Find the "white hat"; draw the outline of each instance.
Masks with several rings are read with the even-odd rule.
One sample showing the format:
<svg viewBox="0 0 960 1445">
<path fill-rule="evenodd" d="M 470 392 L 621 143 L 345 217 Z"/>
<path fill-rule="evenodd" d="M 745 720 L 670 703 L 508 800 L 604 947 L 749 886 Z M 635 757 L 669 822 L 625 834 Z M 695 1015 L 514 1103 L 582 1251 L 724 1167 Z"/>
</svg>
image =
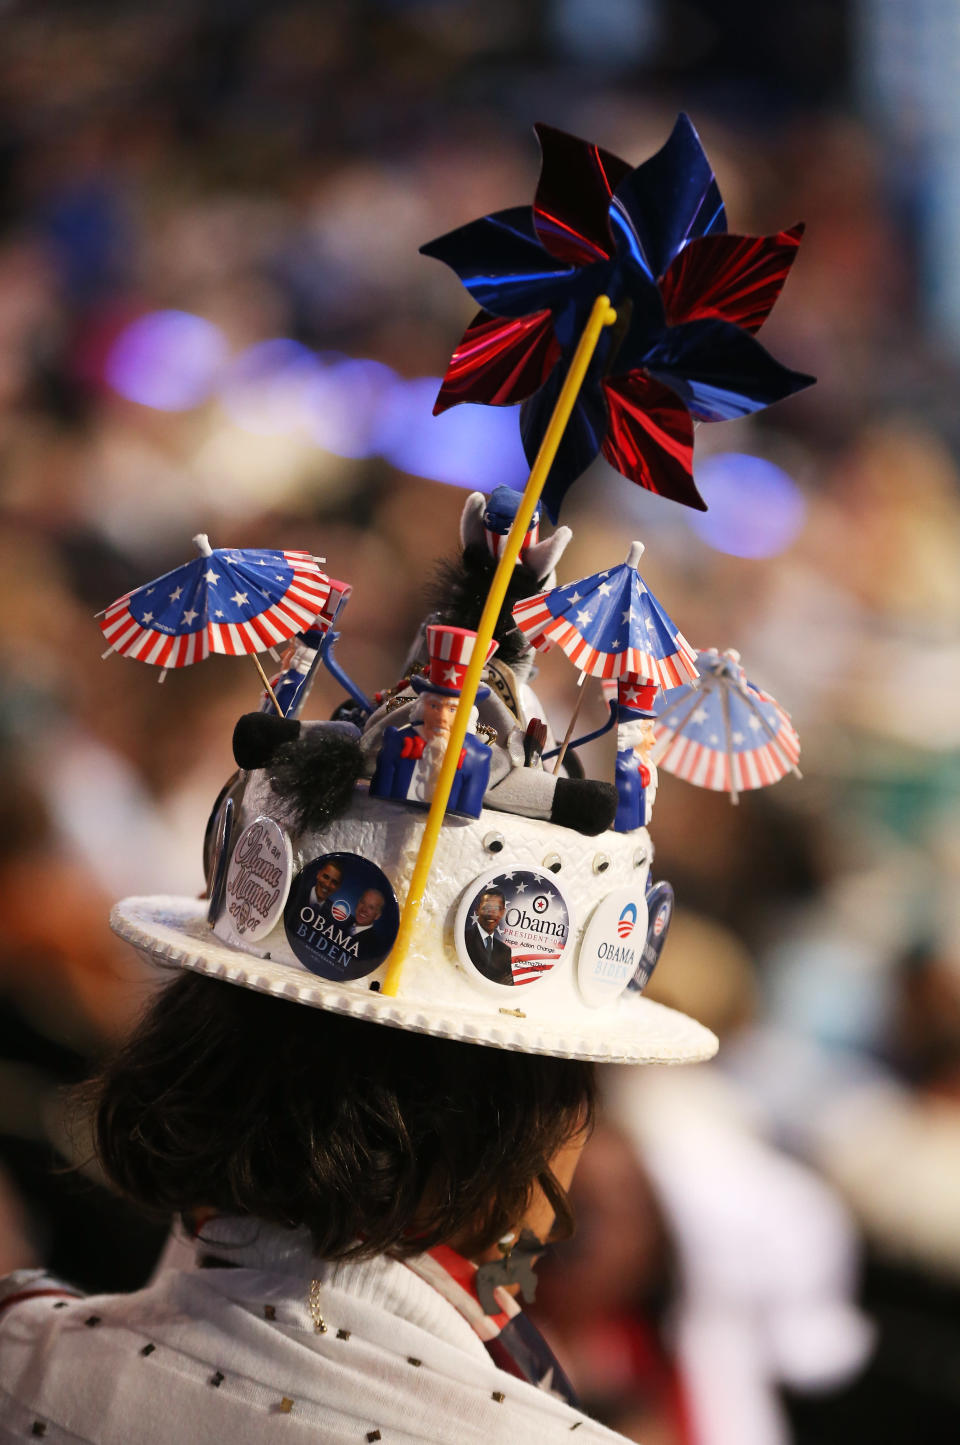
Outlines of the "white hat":
<svg viewBox="0 0 960 1445">
<path fill-rule="evenodd" d="M 683 1014 L 640 996 L 669 924 L 669 914 L 658 901 L 649 920 L 646 906 L 652 850 L 646 829 L 590 836 L 538 819 L 485 809 L 476 820 L 449 817 L 444 823 L 429 886 L 396 997 L 381 992 L 396 921 L 397 900 L 405 897 L 423 826 L 422 810 L 373 797 L 358 783 L 346 810 L 321 829 L 298 830 L 263 770 L 251 772 L 232 823 L 233 799 L 221 806 L 211 902 L 172 897 L 127 898 L 113 909 L 110 925 L 145 957 L 166 967 L 188 968 L 282 998 L 395 1027 L 506 1049 L 603 1062 L 685 1063 L 708 1059 L 717 1049 L 716 1036 Z"/>
</svg>

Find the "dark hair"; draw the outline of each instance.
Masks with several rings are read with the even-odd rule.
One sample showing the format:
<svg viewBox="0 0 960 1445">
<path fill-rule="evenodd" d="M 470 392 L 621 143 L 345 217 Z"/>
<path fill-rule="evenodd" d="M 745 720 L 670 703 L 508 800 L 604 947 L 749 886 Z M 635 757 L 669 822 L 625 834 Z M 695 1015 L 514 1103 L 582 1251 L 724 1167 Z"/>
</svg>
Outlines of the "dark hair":
<svg viewBox="0 0 960 1445">
<path fill-rule="evenodd" d="M 482 898 L 490 896 L 499 898 L 506 909 L 506 898 L 504 892 L 498 888 L 485 888 L 481 890 L 479 897 Z"/>
<path fill-rule="evenodd" d="M 592 1125 L 596 1093 L 592 1064 L 492 1049 L 363 1022 L 185 972 L 157 997 L 140 1027 L 92 1086 L 96 1091 L 96 1146 L 101 1163 L 118 1189 L 151 1212 L 183 1214 L 202 1206 L 310 1231 L 316 1253 L 326 1259 L 387 1253 L 400 1258 L 455 1239 L 467 1254 L 487 1249 L 520 1221 L 537 1180 L 556 1211 L 560 1235 L 572 1232 L 571 1206 L 549 1167 L 559 1148 Z"/>
</svg>

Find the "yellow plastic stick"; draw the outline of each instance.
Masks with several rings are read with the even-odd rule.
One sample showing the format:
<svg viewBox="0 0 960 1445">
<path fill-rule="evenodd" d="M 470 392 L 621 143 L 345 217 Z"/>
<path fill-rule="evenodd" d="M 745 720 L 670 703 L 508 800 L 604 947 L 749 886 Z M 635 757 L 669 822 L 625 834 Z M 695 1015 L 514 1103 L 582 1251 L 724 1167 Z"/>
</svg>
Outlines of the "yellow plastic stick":
<svg viewBox="0 0 960 1445">
<path fill-rule="evenodd" d="M 617 320 L 608 297 L 601 294 L 594 303 L 530 473 L 524 494 L 503 548 L 478 626 L 474 650 L 464 678 L 461 695 L 434 793 L 382 991 L 385 995 L 395 997 L 422 905 L 439 836 L 489 646 L 522 545 L 602 330 Z"/>
</svg>

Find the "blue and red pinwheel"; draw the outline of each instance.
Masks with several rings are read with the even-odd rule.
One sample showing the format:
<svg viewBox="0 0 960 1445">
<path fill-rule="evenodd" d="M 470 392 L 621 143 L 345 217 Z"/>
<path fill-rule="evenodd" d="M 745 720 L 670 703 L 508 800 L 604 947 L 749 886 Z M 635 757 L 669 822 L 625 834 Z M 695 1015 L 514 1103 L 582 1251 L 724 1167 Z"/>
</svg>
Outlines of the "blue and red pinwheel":
<svg viewBox="0 0 960 1445">
<path fill-rule="evenodd" d="M 534 205 L 491 213 L 424 245 L 420 251 L 448 263 L 481 307 L 453 354 L 434 409 L 436 414 L 460 402 L 508 405 L 523 401 L 520 419 L 524 448 L 533 462 L 595 297 L 606 293 L 619 314 L 617 324 L 603 332 L 543 492 L 544 506 L 555 522 L 566 490 L 600 452 L 620 472 L 648 490 L 700 509 L 706 509 L 692 478 L 693 422 L 725 420 L 750 414 L 811 384 L 814 378 L 784 368 L 753 338 L 779 296 L 804 231 L 802 225 L 766 237 L 728 235 L 723 203 L 709 163 L 690 119 L 682 114 L 663 148 L 635 169 L 602 148 L 545 125 L 535 126 L 543 156 Z"/>
</svg>

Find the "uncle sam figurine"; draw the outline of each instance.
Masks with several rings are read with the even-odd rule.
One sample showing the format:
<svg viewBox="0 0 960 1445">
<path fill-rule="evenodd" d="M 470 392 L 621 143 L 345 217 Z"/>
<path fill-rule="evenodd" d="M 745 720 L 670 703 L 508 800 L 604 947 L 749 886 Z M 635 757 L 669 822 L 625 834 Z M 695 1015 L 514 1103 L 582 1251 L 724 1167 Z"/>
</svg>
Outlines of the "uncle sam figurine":
<svg viewBox="0 0 960 1445">
<path fill-rule="evenodd" d="M 650 756 L 655 744 L 655 737 L 652 707 L 657 689 L 656 685 L 628 674 L 617 680 L 617 701 L 615 705 L 618 727 L 615 781 L 619 802 L 613 827 L 617 831 L 630 831 L 650 824 L 657 787 L 657 769 Z"/>
<path fill-rule="evenodd" d="M 409 684 L 420 696 L 408 726 L 386 726 L 370 787 L 370 795 L 429 807 L 444 757 L 464 678 L 473 653 L 476 633 L 459 627 L 432 624 L 427 627 L 428 666 L 425 675 L 412 677 Z M 489 779 L 491 750 L 474 736 L 476 712 L 473 708 L 446 811 L 461 816 L 478 818 Z M 477 694 L 478 701 L 489 695 L 489 689 L 481 685 Z M 491 641 L 486 660 L 491 657 L 498 644 Z"/>
</svg>

